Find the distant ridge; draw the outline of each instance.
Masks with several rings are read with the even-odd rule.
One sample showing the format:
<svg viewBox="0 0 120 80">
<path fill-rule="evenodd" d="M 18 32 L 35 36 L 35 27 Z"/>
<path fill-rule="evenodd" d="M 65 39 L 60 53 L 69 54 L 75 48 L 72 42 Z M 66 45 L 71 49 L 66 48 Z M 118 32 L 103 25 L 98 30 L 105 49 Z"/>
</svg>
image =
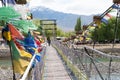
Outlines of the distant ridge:
<svg viewBox="0 0 120 80">
<path fill-rule="evenodd" d="M 57 26 L 63 30 L 67 31 L 71 30 L 69 31 L 74 30 L 75 25 L 78 17 L 82 17 L 81 18 L 82 25 L 86 24 L 84 25 L 91 23 L 93 19 L 92 20 L 93 16 L 93 15 L 88 16 L 84 15 L 80 15 L 68 13 L 66 13 L 55 11 L 51 9 L 40 6 L 38 7 L 36 7 L 31 9 L 31 13 L 33 14 L 33 18 L 40 19 L 56 19 L 57 21 Z"/>
</svg>

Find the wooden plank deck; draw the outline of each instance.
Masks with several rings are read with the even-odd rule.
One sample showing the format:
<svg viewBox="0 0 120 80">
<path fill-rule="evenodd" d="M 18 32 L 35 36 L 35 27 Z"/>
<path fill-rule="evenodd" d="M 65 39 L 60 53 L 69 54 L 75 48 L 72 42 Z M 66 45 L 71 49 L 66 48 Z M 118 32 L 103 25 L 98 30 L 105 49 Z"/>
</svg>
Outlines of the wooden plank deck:
<svg viewBox="0 0 120 80">
<path fill-rule="evenodd" d="M 45 60 L 45 64 L 43 76 L 43 80 L 71 80 L 71 79 L 66 70 L 62 62 L 62 61 L 58 55 L 57 51 L 51 46 L 48 46 L 46 50 Z"/>
</svg>

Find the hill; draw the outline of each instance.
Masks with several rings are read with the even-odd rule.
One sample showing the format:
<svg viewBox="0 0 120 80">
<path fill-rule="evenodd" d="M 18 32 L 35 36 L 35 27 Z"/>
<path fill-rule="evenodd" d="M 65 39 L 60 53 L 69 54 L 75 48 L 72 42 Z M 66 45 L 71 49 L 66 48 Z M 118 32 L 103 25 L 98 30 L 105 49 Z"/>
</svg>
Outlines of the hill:
<svg viewBox="0 0 120 80">
<path fill-rule="evenodd" d="M 72 30 L 74 30 L 75 25 L 78 17 L 81 17 L 81 23 L 82 25 L 91 23 L 93 19 L 92 20 L 93 16 L 93 15 L 88 16 L 84 15 L 80 15 L 68 13 L 65 13 L 52 10 L 51 9 L 40 6 L 38 7 L 36 7 L 31 9 L 31 13 L 33 14 L 33 18 L 40 19 L 56 19 L 57 21 L 57 26 L 63 30 L 67 31 Z"/>
</svg>

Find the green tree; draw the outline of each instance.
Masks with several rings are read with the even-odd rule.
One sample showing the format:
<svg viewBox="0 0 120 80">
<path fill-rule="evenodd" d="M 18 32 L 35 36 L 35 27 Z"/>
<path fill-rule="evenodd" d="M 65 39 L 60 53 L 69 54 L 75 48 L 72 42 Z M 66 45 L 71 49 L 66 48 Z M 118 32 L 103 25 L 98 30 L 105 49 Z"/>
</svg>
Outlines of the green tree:
<svg viewBox="0 0 120 80">
<path fill-rule="evenodd" d="M 91 37 L 93 40 L 100 42 L 102 41 L 103 42 L 103 41 L 113 41 L 115 38 L 120 40 L 120 22 L 117 23 L 117 26 L 116 26 L 116 19 L 115 18 L 110 19 L 107 24 L 102 23 L 100 28 L 96 28 L 94 32 L 92 32 L 92 37 Z M 115 28 L 116 28 L 116 31 L 115 31 Z M 116 27 L 117 27 L 117 28 Z"/>
<path fill-rule="evenodd" d="M 77 22 L 75 26 L 75 31 L 78 32 L 81 30 L 81 20 L 80 16 L 77 20 Z"/>
<path fill-rule="evenodd" d="M 65 35 L 65 33 L 62 29 L 58 28 L 57 29 L 57 36 L 64 37 Z"/>
<path fill-rule="evenodd" d="M 40 26 L 40 20 L 38 19 L 34 19 L 33 22 L 36 26 Z"/>
<path fill-rule="evenodd" d="M 50 36 L 48 37 L 53 37 L 53 31 L 51 30 L 45 30 L 45 36 L 47 37 Z"/>
<path fill-rule="evenodd" d="M 120 20 L 119 18 L 117 24 L 118 22 L 117 26 L 118 26 L 116 29 L 116 39 L 119 39 L 120 41 Z M 115 26 L 116 26 L 116 25 L 115 24 Z"/>
</svg>

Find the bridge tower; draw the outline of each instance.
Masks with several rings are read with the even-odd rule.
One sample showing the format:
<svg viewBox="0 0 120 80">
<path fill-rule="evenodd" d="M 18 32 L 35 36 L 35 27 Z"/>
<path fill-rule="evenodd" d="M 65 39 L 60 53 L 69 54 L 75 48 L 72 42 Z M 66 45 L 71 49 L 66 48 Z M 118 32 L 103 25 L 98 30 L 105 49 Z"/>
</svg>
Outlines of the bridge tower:
<svg viewBox="0 0 120 80">
<path fill-rule="evenodd" d="M 53 37 L 55 39 L 57 35 L 57 28 L 56 26 L 57 24 L 55 19 L 46 19 L 46 20 L 40 20 L 40 24 L 42 26 L 43 32 L 45 34 L 45 31 L 48 31 L 49 30 L 52 31 Z M 44 36 L 45 36 L 45 35 Z"/>
</svg>

